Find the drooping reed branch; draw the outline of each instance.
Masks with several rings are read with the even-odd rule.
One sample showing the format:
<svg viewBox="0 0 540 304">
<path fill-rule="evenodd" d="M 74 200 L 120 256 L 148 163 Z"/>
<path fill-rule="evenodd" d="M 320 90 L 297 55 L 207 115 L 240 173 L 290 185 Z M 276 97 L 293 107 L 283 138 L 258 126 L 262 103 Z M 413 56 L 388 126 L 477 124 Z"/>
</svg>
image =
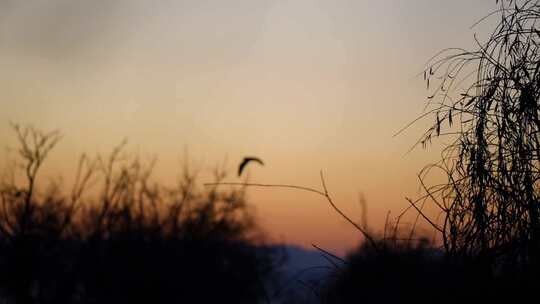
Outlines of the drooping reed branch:
<svg viewBox="0 0 540 304">
<path fill-rule="evenodd" d="M 324 197 L 332 208 L 343 218 L 362 234 L 369 243 L 370 243 L 376 251 L 378 247 L 377 243 L 367 230 L 362 227 L 354 221 L 348 216 L 336 205 L 331 197 L 327 188 L 323 173 L 324 172 L 320 171 L 320 176 L 322 188 L 323 191 L 309 187 L 300 186 L 284 184 L 271 184 L 249 183 L 219 182 L 221 183 L 205 183 L 204 186 L 222 186 L 226 185 L 233 186 L 258 187 L 281 188 L 285 188 L 301 190 L 310 192 L 315 193 L 319 195 Z"/>
<path fill-rule="evenodd" d="M 540 95 L 540 30 L 537 23 L 540 19 L 540 0 L 507 0 L 497 2 L 499 7 L 489 18 L 499 17 L 500 21 L 484 44 L 475 37 L 476 50 L 446 49 L 430 60 L 424 72 L 424 80 L 431 91 L 426 112 L 422 117 L 434 117 L 434 122 L 416 143 L 425 146 L 437 137 L 445 137 L 450 143 L 442 151 L 440 161 L 425 168 L 419 175 L 422 186 L 427 194 L 418 201 L 411 201 L 411 207 L 417 210 L 417 202 L 428 200 L 434 203 L 444 215 L 442 226 L 431 222 L 433 226 L 441 229 L 446 250 L 451 254 L 472 257 L 481 257 L 493 266 L 497 262 L 534 264 L 540 266 Z M 428 187 L 429 173 L 434 170 L 440 170 L 446 177 L 446 182 Z"/>
</svg>

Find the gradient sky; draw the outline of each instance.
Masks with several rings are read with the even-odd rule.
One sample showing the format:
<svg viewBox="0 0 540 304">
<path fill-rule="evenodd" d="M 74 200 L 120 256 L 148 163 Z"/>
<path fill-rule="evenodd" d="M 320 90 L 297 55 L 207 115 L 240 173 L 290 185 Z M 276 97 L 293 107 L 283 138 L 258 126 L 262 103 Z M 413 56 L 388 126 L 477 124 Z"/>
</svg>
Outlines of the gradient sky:
<svg viewBox="0 0 540 304">
<path fill-rule="evenodd" d="M 14 144 L 9 122 L 31 123 L 40 128 L 62 130 L 64 138 L 50 158 L 45 176 L 72 175 L 78 153 L 105 153 L 127 136 L 131 150 L 160 157 L 155 177 L 167 181 L 174 179 L 180 167 L 181 156 L 186 147 L 194 162 L 207 171 L 226 158 L 232 171 L 244 155 L 258 155 L 268 166 L 250 168 L 250 181 L 320 187 L 319 170 L 324 170 L 329 188 L 335 200 L 352 218 L 359 219 L 358 193 L 362 192 L 367 200 L 370 225 L 379 230 L 389 209 L 395 214 L 408 205 L 403 198 L 418 196 L 417 172 L 426 164 L 437 159 L 438 147 L 406 153 L 426 125 L 420 123 L 395 139 L 391 135 L 421 113 L 428 94 L 421 77 L 416 76 L 430 57 L 444 47 L 473 47 L 473 33 L 483 31 L 481 27 L 470 29 L 471 25 L 494 8 L 495 1 L 445 0 L 334 0 L 330 1 L 286 0 L 173 1 L 111 0 L 0 0 L 0 144 L 7 148 Z M 257 209 L 260 222 L 273 240 L 306 245 L 314 243 L 341 253 L 354 246 L 359 238 L 358 234 L 333 212 L 324 200 L 312 194 L 286 189 L 252 189 L 247 194 Z M 232 174 L 228 181 L 240 181 Z"/>
</svg>

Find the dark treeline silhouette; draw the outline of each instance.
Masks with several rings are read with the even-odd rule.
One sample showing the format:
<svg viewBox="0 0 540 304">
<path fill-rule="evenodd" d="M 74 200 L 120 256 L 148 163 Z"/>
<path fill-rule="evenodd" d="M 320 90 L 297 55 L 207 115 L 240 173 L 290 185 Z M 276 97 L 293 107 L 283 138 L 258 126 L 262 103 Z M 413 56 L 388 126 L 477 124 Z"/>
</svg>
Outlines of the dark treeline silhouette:
<svg viewBox="0 0 540 304">
<path fill-rule="evenodd" d="M 448 255 L 440 248 L 426 238 L 403 240 L 391 238 L 377 238 L 377 250 L 368 242 L 363 243 L 338 264 L 332 274 L 326 278 L 318 291 L 320 303 L 460 303 L 464 302 L 483 303 L 497 303 L 504 302 L 513 303 L 536 298 L 538 284 L 540 281 L 528 276 L 507 274 L 494 276 L 480 267 L 477 260 L 457 259 Z"/>
<path fill-rule="evenodd" d="M 176 187 L 168 188 L 151 182 L 152 162 L 146 165 L 137 157 L 127 157 L 120 145 L 107 158 L 99 157 L 92 159 L 83 155 L 80 159 L 73 188 L 70 193 L 53 183 L 44 188 L 38 180 L 38 173 L 47 155 L 60 138 L 58 132 L 44 133 L 30 127 L 14 126 L 19 142 L 18 159 L 4 177 L 0 189 L 0 299 L 10 303 L 251 303 L 266 301 L 265 285 L 271 280 L 275 250 L 262 244 L 250 210 L 244 198 L 244 189 L 219 191 L 214 187 L 197 190 L 195 175 L 186 164 Z M 215 175 L 217 182 L 225 177 L 222 170 L 216 170 Z"/>
</svg>

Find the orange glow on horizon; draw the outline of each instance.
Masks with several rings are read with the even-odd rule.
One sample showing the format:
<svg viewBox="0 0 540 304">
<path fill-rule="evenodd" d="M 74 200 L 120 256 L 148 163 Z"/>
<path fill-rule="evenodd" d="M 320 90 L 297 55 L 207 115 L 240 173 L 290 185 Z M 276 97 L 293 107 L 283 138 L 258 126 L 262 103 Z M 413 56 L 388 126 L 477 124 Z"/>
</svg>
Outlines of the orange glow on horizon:
<svg viewBox="0 0 540 304">
<path fill-rule="evenodd" d="M 44 167 L 42 179 L 62 177 L 67 185 L 72 177 L 80 153 L 106 154 L 124 138 L 129 138 L 128 153 L 159 157 L 154 178 L 167 184 L 174 183 L 186 146 L 194 165 L 203 169 L 199 183 L 209 182 L 211 167 L 227 158 L 231 174 L 244 155 L 257 155 L 265 161 L 265 167 L 250 168 L 250 181 L 271 184 L 288 184 L 320 188 L 319 171 L 324 170 L 329 190 L 337 205 L 355 220 L 361 219 L 358 193 L 362 192 L 367 199 L 370 227 L 381 232 L 388 211 L 395 215 L 409 205 L 404 198 L 419 195 L 416 173 L 425 165 L 438 159 L 439 145 L 406 153 L 427 125 L 420 122 L 398 137 L 391 136 L 422 112 L 427 93 L 421 79 L 414 77 L 434 53 L 445 47 L 474 45 L 473 35 L 463 35 L 478 16 L 484 16 L 493 3 L 436 0 L 390 1 L 295 1 L 235 0 L 231 2 L 167 1 L 157 4 L 141 0 L 109 2 L 92 1 L 71 5 L 59 0 L 0 4 L 0 107 L 0 146 L 15 147 L 15 141 L 8 122 L 30 123 L 43 130 L 59 129 L 65 136 Z M 256 207 L 258 220 L 271 240 L 308 246 L 315 244 L 342 253 L 356 246 L 360 238 L 357 231 L 337 215 L 322 197 L 296 190 L 250 188 L 248 192 L 249 201 Z M 3 167 L 7 164 L 6 157 L 0 158 Z M 232 174 L 228 181 L 240 181 Z"/>
</svg>

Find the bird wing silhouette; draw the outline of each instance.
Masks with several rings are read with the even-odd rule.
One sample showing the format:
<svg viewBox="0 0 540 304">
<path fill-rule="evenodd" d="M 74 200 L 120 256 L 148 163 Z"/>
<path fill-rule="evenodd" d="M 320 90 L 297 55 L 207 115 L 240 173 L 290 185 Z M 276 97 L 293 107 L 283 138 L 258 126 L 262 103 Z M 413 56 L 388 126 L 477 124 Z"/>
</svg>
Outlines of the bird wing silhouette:
<svg viewBox="0 0 540 304">
<path fill-rule="evenodd" d="M 240 164 L 238 170 L 238 176 L 241 176 L 242 173 L 247 164 L 253 161 L 259 163 L 260 165 L 264 165 L 263 161 L 260 159 L 256 157 L 245 157 L 241 163 Z"/>
</svg>

